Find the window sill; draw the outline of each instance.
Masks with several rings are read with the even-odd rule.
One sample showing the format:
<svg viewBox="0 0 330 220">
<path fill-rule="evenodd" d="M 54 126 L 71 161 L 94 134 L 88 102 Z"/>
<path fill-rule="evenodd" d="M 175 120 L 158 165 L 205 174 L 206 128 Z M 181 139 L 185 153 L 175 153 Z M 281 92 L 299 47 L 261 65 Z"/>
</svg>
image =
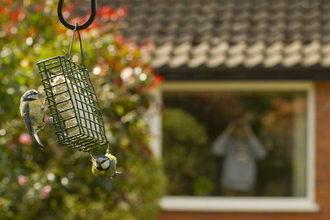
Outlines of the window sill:
<svg viewBox="0 0 330 220">
<path fill-rule="evenodd" d="M 194 211 L 205 212 L 209 211 L 218 212 L 232 212 L 230 211 L 239 212 L 318 212 L 320 208 L 318 204 L 313 201 L 309 199 L 303 198 L 270 198 L 272 197 L 264 198 L 243 198 L 233 197 L 229 198 L 213 197 L 200 197 L 178 196 L 166 196 L 161 201 L 161 206 L 163 210 L 172 211 Z"/>
</svg>

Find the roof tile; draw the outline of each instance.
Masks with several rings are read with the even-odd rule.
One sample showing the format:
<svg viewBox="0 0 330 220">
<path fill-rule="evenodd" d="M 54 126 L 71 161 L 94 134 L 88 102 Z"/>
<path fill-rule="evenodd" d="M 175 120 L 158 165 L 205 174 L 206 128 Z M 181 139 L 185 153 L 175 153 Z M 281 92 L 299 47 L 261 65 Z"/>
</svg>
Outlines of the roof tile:
<svg viewBox="0 0 330 220">
<path fill-rule="evenodd" d="M 192 47 L 191 43 L 187 41 L 188 42 L 185 42 L 175 48 L 173 52 L 175 54 L 179 54 L 188 53 L 192 48 Z"/>
<path fill-rule="evenodd" d="M 233 56 L 228 57 L 228 58 L 225 63 L 226 65 L 226 67 L 231 68 L 235 67 L 239 65 L 244 62 L 245 56 L 241 53 L 237 54 L 236 54 Z"/>
<path fill-rule="evenodd" d="M 204 54 L 194 57 L 188 61 L 187 66 L 190 68 L 195 68 L 203 64 L 207 61 L 208 57 Z"/>
<path fill-rule="evenodd" d="M 314 53 L 318 51 L 319 50 L 321 46 L 320 42 L 316 40 L 317 41 L 314 41 L 307 45 L 303 48 L 303 53 L 305 54 L 309 54 L 314 52 Z"/>
<path fill-rule="evenodd" d="M 302 61 L 302 66 L 303 66 L 307 67 L 312 66 L 320 62 L 321 58 L 320 54 L 318 53 L 314 53 L 310 55 L 305 57 Z"/>
<path fill-rule="evenodd" d="M 257 42 L 253 45 L 252 45 L 245 51 L 249 54 L 261 53 L 265 48 L 265 43 L 262 41 L 258 41 L 260 42 Z"/>
<path fill-rule="evenodd" d="M 169 61 L 171 57 L 169 56 L 162 56 L 154 58 L 151 62 L 151 65 L 155 68 L 156 68 L 166 65 Z"/>
<path fill-rule="evenodd" d="M 193 56 L 194 55 L 198 54 L 205 53 L 208 51 L 210 47 L 208 42 L 205 41 L 199 44 L 199 45 L 194 47 L 192 51 Z"/>
<path fill-rule="evenodd" d="M 190 60 L 189 55 L 185 54 L 181 54 L 179 55 L 173 56 L 170 60 L 168 64 L 170 68 L 176 68 L 181 66 L 185 64 Z"/>
<path fill-rule="evenodd" d="M 330 43 L 326 44 L 323 44 L 321 48 L 322 53 L 326 55 L 327 54 L 329 54 L 330 56 Z"/>
<path fill-rule="evenodd" d="M 245 42 L 241 42 L 237 44 L 230 47 L 228 51 L 229 54 L 232 55 L 234 54 L 241 53 L 245 50 L 247 46 Z"/>
<path fill-rule="evenodd" d="M 122 30 L 124 36 L 132 38 L 138 41 L 148 38 L 155 40 L 155 49 L 152 55 L 151 64 L 157 68 L 164 66 L 171 68 L 177 68 L 183 65 L 191 69 L 202 66 L 206 68 L 215 68 L 221 66 L 229 68 L 240 66 L 244 68 L 251 68 L 255 67 L 270 68 L 277 66 L 282 66 L 288 68 L 298 66 L 305 68 L 311 67 L 319 64 L 323 67 L 330 67 L 330 2 L 325 0 L 212 0 L 208 1 L 196 0 L 143 0 L 114 0 L 113 5 L 125 4 L 130 11 L 124 22 L 129 24 L 127 29 Z M 106 0 L 98 0 L 104 3 L 109 4 Z"/>
<path fill-rule="evenodd" d="M 330 67 L 330 55 L 329 55 L 325 57 L 321 60 L 321 65 L 324 67 Z"/>
<path fill-rule="evenodd" d="M 166 55 L 170 53 L 171 53 L 171 52 L 173 49 L 173 43 L 171 42 L 166 42 L 166 43 L 158 47 L 158 48 L 156 47 L 154 51 L 156 52 L 153 52 L 157 55 Z"/>
<path fill-rule="evenodd" d="M 223 64 L 226 60 L 226 56 L 223 54 L 217 54 L 209 58 L 206 63 L 206 66 L 210 68 L 214 68 L 219 66 Z M 330 61 L 330 58 L 329 59 Z"/>
<path fill-rule="evenodd" d="M 282 61 L 282 65 L 285 67 L 291 67 L 300 63 L 302 58 L 301 54 L 299 53 L 293 53 L 291 54 L 290 54 L 284 57 Z"/>
<path fill-rule="evenodd" d="M 284 49 L 284 53 L 288 54 L 296 52 L 300 52 L 298 51 L 301 50 L 302 46 L 302 42 L 300 41 L 295 41 L 285 47 Z"/>
<path fill-rule="evenodd" d="M 244 66 L 250 68 L 258 65 L 262 63 L 264 58 L 262 54 L 257 54 L 251 57 L 246 58 L 244 62 Z"/>
<path fill-rule="evenodd" d="M 263 66 L 267 68 L 269 68 L 273 67 L 278 64 L 280 64 L 283 58 L 281 54 L 279 53 L 275 53 L 270 56 L 266 57 L 263 63 Z"/>
<path fill-rule="evenodd" d="M 282 41 L 278 41 L 274 43 L 267 48 L 266 51 L 267 54 L 272 54 L 280 52 L 284 47 L 284 45 Z"/>
<path fill-rule="evenodd" d="M 212 48 L 211 50 L 210 48 L 210 53 L 213 54 L 225 53 L 228 50 L 229 46 L 228 42 L 222 42 Z M 330 50 L 330 45 L 329 48 Z"/>
</svg>

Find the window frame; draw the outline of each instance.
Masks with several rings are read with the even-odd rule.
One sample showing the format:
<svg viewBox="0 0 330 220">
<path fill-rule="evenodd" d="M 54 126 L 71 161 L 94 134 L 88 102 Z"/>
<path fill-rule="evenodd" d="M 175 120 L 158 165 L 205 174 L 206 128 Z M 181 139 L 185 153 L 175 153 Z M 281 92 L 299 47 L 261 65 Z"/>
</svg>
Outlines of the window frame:
<svg viewBox="0 0 330 220">
<path fill-rule="evenodd" d="M 199 211 L 204 212 L 208 211 L 217 212 L 231 211 L 240 212 L 315 212 L 319 211 L 320 207 L 315 201 L 315 108 L 315 91 L 313 82 L 301 81 L 179 81 L 172 81 L 168 82 L 164 82 L 155 93 L 158 103 L 162 101 L 162 93 L 165 91 L 298 91 L 303 90 L 307 92 L 307 139 L 306 152 L 307 156 L 306 193 L 306 197 L 261 197 L 263 198 L 253 197 L 249 198 L 245 197 L 231 197 L 191 196 L 166 196 L 160 200 L 161 209 L 169 211 Z M 149 118 L 149 123 L 152 136 L 151 149 L 156 157 L 162 158 L 162 133 L 162 117 L 160 112 L 150 110 L 153 112 Z M 155 106 L 150 108 L 155 110 Z"/>
</svg>

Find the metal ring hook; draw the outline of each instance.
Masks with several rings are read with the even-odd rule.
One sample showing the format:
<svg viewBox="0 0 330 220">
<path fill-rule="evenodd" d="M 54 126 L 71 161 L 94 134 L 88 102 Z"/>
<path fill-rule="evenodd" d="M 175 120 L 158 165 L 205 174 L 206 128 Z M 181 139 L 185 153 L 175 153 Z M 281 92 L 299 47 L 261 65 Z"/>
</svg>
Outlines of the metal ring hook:
<svg viewBox="0 0 330 220">
<path fill-rule="evenodd" d="M 96 16 L 96 0 L 91 0 L 91 14 L 89 19 L 84 24 L 80 25 L 78 25 L 76 30 L 82 30 L 86 28 L 92 24 Z M 75 26 L 70 24 L 64 19 L 62 11 L 63 9 L 63 4 L 64 0 L 59 0 L 58 6 L 57 10 L 59 19 L 64 26 L 69 29 L 74 30 L 75 28 Z"/>
</svg>

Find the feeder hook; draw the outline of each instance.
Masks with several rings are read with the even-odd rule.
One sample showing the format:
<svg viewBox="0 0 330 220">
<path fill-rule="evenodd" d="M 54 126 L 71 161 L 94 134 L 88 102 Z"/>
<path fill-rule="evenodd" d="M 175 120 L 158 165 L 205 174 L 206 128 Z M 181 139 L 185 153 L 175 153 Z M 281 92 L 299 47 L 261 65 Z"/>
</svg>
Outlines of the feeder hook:
<svg viewBox="0 0 330 220">
<path fill-rule="evenodd" d="M 86 28 L 92 24 L 96 16 L 96 0 L 91 0 L 91 14 L 89 19 L 84 24 L 76 26 L 76 30 L 82 30 Z M 62 11 L 63 9 L 63 4 L 64 0 L 59 0 L 58 6 L 57 10 L 59 19 L 64 26 L 69 29 L 74 30 L 75 28 L 75 26 L 70 24 L 64 19 Z"/>
</svg>

